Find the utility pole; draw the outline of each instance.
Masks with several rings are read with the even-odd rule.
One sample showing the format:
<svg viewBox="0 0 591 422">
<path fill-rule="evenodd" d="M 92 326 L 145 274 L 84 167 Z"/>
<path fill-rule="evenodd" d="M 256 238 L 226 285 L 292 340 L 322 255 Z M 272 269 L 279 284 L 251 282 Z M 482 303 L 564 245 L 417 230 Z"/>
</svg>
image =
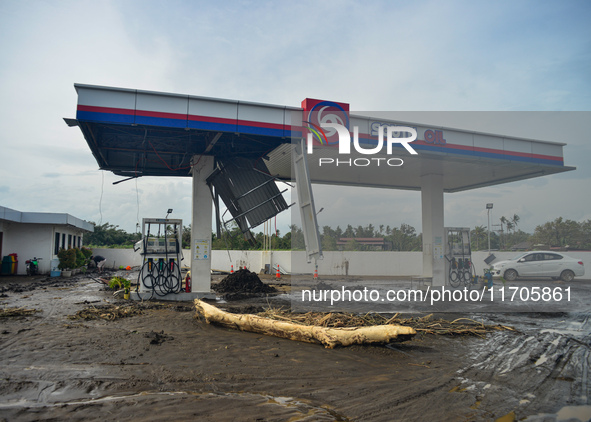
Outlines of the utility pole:
<svg viewBox="0 0 591 422">
<path fill-rule="evenodd" d="M 493 203 L 487 203 L 486 206 L 488 217 L 488 255 L 490 255 L 491 254 L 490 249 L 490 212 L 493 207 Z"/>
</svg>

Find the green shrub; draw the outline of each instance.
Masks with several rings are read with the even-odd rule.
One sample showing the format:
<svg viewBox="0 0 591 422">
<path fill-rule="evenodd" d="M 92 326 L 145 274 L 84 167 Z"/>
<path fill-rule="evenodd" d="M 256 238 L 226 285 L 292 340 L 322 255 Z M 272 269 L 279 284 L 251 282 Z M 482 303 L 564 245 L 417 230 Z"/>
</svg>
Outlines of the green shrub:
<svg viewBox="0 0 591 422">
<path fill-rule="evenodd" d="M 62 248 L 58 253 L 58 257 L 60 261 L 58 268 L 61 270 L 71 269 L 76 268 L 76 252 L 73 248 L 65 249 Z"/>
<path fill-rule="evenodd" d="M 121 277 L 114 277 L 110 280 L 109 285 L 109 287 L 114 290 L 121 289 L 125 289 L 126 292 L 130 292 L 129 291 L 131 287 L 131 281 Z"/>
<path fill-rule="evenodd" d="M 88 260 L 93 254 L 92 250 L 88 248 L 83 246 L 81 249 L 81 251 L 86 259 Z"/>
<path fill-rule="evenodd" d="M 87 264 L 87 259 L 84 254 L 80 249 L 76 248 L 74 248 L 76 256 L 76 268 L 79 268 Z"/>
</svg>

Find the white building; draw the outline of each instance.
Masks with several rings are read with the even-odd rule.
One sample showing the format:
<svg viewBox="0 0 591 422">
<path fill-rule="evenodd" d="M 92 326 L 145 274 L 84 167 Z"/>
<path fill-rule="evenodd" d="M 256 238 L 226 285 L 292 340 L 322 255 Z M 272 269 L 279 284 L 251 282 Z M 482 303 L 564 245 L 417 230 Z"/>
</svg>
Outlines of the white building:
<svg viewBox="0 0 591 422">
<path fill-rule="evenodd" d="M 52 259 L 57 259 L 57 254 L 60 248 L 79 247 L 83 246 L 83 233 L 95 231 L 93 224 L 65 213 L 47 213 L 23 212 L 0 206 L 0 258 L 16 252 L 18 256 L 17 274 L 26 274 L 25 261 L 34 257 L 41 258 L 39 262 L 39 273 L 50 273 L 50 263 Z"/>
</svg>

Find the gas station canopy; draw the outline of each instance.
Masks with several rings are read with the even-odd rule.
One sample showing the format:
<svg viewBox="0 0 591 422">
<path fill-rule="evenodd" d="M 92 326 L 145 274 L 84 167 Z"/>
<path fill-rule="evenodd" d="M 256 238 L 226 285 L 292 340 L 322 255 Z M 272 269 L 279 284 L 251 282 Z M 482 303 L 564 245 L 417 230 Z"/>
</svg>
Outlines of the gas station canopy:
<svg viewBox="0 0 591 422">
<path fill-rule="evenodd" d="M 219 218 L 218 197 L 222 199 L 247 238 L 252 228 L 288 207 L 275 184 L 276 179 L 295 180 L 308 260 L 321 258 L 322 254 L 319 239 L 311 183 L 417 190 L 421 191 L 423 259 L 423 277 L 431 279 L 433 286 L 445 286 L 447 278 L 444 255 L 444 193 L 460 191 L 574 170 L 563 163 L 563 144 L 424 125 L 349 113 L 349 104 L 305 98 L 302 108 L 126 89 L 75 84 L 78 100 L 76 119 L 64 119 L 69 126 L 79 126 L 100 168 L 130 178 L 145 176 L 191 176 L 193 181 L 192 249 L 211 241 L 212 198 Z M 192 253 L 191 272 L 198 294 L 210 295 L 211 256 L 204 259 Z M 405 133 L 417 137 L 404 142 Z M 353 130 L 353 143 L 348 139 Z"/>
<path fill-rule="evenodd" d="M 227 162 L 237 157 L 248 158 L 255 163 L 264 163 L 260 168 L 281 179 L 292 179 L 290 147 L 292 140 L 301 137 L 302 108 L 185 95 L 77 84 L 78 101 L 76 119 L 64 119 L 69 126 L 79 126 L 100 168 L 125 177 L 158 176 L 191 176 L 191 158 L 196 155 L 210 155 Z M 444 192 L 454 192 L 573 170 L 563 163 L 563 144 L 415 124 L 351 114 L 350 127 L 359 126 L 360 144 L 375 145 L 376 128 L 382 125 L 412 126 L 417 130 L 418 138 L 411 145 L 419 154 L 411 155 L 400 146 L 394 149 L 395 155 L 375 154 L 371 165 L 366 166 L 368 156 L 353 153 L 350 157 L 359 161 L 345 168 L 337 148 L 317 146 L 309 157 L 311 182 L 319 183 L 421 190 L 421 177 L 428 173 L 441 175 Z M 334 159 L 332 165 L 319 166 L 315 151 L 322 151 L 322 157 Z M 386 166 L 386 160 L 392 156 L 400 158 L 405 164 L 397 167 Z"/>
</svg>

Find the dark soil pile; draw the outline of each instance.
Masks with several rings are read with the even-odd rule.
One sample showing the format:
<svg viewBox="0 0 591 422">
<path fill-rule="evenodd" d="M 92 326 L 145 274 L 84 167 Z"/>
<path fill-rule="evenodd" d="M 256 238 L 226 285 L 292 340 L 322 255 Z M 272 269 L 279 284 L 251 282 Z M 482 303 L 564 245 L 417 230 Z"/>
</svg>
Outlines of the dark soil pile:
<svg viewBox="0 0 591 422">
<path fill-rule="evenodd" d="M 232 296 L 238 294 L 256 294 L 273 293 L 277 292 L 277 289 L 262 282 L 256 273 L 249 271 L 246 269 L 241 269 L 229 275 L 216 284 L 212 286 L 213 290 L 219 293 L 223 293 L 227 296 Z"/>
<path fill-rule="evenodd" d="M 156 332 L 152 330 L 150 333 L 146 333 L 144 336 L 149 339 L 150 339 L 150 344 L 159 345 L 161 345 L 164 341 L 169 340 L 175 340 L 172 336 L 165 334 L 163 330 L 160 332 Z"/>
</svg>

